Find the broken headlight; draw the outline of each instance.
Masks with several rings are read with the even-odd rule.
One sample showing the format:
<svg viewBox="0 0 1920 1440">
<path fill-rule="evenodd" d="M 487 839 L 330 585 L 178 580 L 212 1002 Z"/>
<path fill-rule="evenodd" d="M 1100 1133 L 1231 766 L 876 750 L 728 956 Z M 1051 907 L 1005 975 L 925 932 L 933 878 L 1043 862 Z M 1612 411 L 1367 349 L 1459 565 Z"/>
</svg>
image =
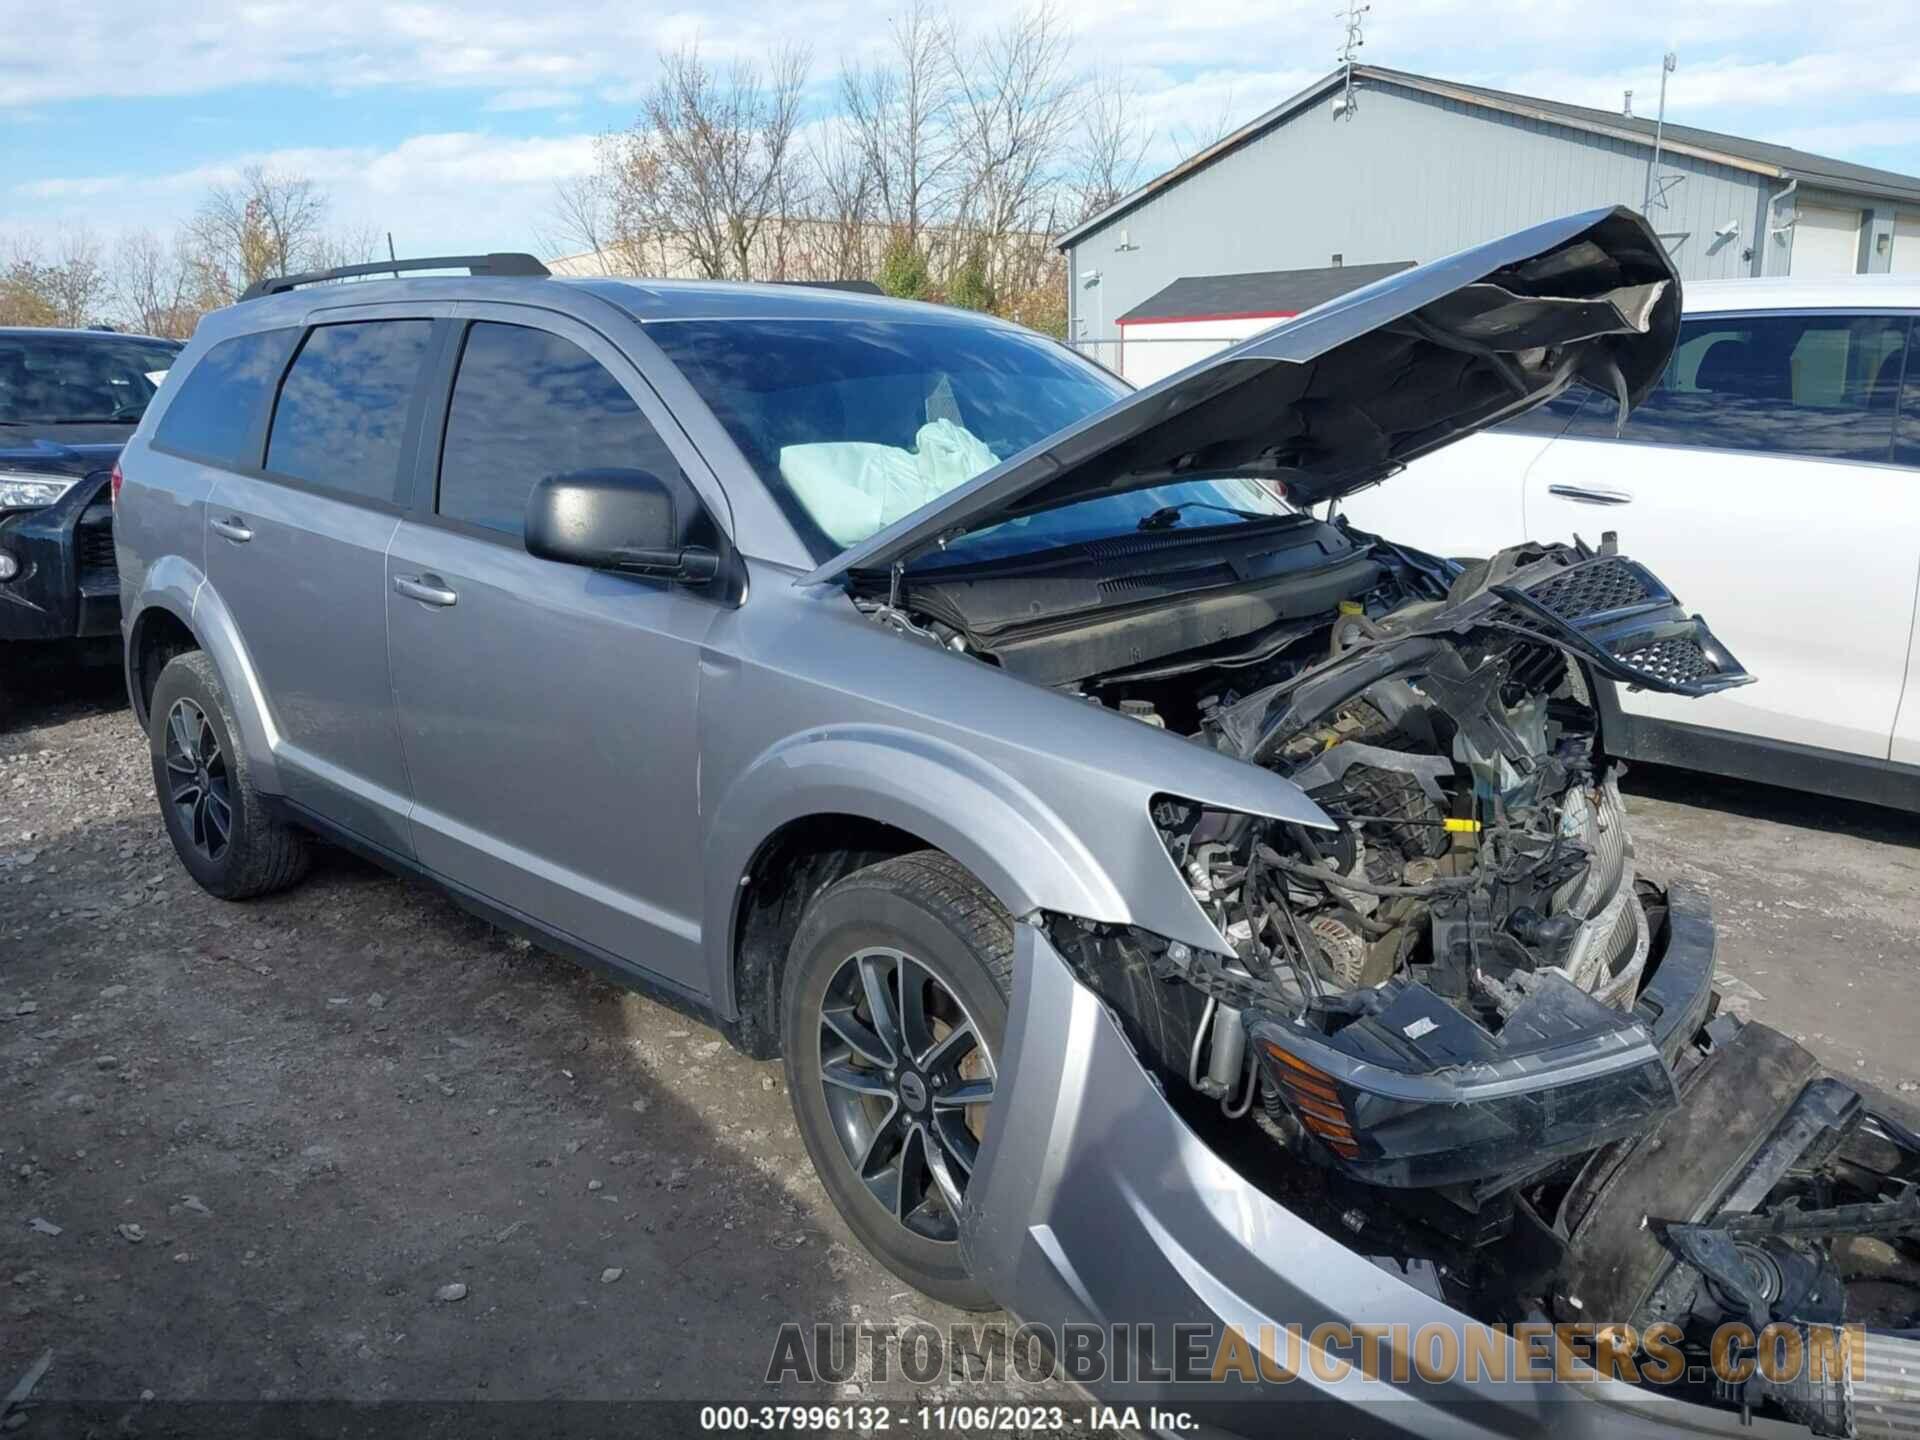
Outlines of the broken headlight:
<svg viewBox="0 0 1920 1440">
<path fill-rule="evenodd" d="M 1356 1179 L 1394 1187 L 1428 1186 L 1489 1178 L 1583 1152 L 1637 1131 L 1678 1102 L 1672 1076 L 1646 1025 L 1593 999 L 1557 975 L 1546 975 L 1495 1036 L 1417 984 L 1395 979 L 1382 988 L 1383 1006 L 1326 1037 L 1290 1017 L 1255 1011 L 1246 1019 L 1265 1074 L 1303 1127 Z"/>
</svg>

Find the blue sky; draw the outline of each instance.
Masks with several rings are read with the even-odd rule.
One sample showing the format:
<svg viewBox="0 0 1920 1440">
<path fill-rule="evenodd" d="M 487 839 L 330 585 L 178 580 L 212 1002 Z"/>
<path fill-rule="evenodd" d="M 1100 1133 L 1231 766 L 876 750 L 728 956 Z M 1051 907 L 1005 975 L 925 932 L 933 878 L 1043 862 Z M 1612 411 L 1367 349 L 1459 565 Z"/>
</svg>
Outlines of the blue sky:
<svg viewBox="0 0 1920 1440">
<path fill-rule="evenodd" d="M 82 223 L 106 234 L 140 225 L 163 231 L 189 215 L 208 185 L 253 162 L 310 175 L 324 188 L 340 225 L 394 231 L 401 252 L 554 248 L 553 186 L 591 165 L 593 135 L 629 121 L 661 50 L 696 38 L 713 58 L 763 55 L 780 42 L 803 41 L 814 49 L 814 113 L 829 110 L 839 61 L 872 57 L 881 10 L 800 0 L 773 6 L 725 0 L 699 8 L 646 7 L 623 0 L 484 0 L 459 6 L 428 0 L 337 0 L 323 7 L 280 0 L 190 0 L 49 7 L 39 0 L 0 1 L 0 231 L 42 236 Z M 1363 57 L 1375 63 L 1612 108 L 1629 85 L 1642 115 L 1656 106 L 1660 52 L 1674 47 L 1681 62 L 1670 86 L 1669 117 L 1920 175 L 1920 7 L 1846 0 L 1811 2 L 1471 4 L 1471 0 L 1376 0 Z M 1255 115 L 1330 68 L 1341 35 L 1332 0 L 1258 6 L 1226 0 L 1080 0 L 1060 6 L 1074 33 L 1076 65 L 1119 67 L 1137 92 L 1139 116 L 1155 135 L 1149 172 L 1179 159 L 1182 138 Z M 980 0 L 956 12 L 983 27 L 1013 8 L 1002 0 Z"/>
</svg>

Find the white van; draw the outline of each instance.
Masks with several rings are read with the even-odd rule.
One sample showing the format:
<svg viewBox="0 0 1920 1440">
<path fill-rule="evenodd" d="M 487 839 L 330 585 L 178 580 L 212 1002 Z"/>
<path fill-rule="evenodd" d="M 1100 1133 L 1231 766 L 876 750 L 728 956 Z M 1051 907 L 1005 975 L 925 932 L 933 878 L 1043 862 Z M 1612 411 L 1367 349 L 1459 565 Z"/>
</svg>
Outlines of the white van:
<svg viewBox="0 0 1920 1440">
<path fill-rule="evenodd" d="M 1522 532 L 1532 541 L 1598 540 L 1609 530 L 1692 606 L 1711 598 L 1715 631 L 1759 682 L 1695 701 L 1621 689 L 1602 705 L 1604 744 L 1611 753 L 1920 810 L 1920 658 L 1914 647 L 1916 592 L 1920 582 L 1920 356 L 1913 359 L 1920 281 L 1893 275 L 1820 280 L 1745 280 L 1688 286 L 1680 341 L 1661 381 L 1621 429 L 1614 400 L 1585 388 L 1413 464 L 1426 483 L 1399 483 L 1350 497 L 1341 507 L 1361 529 L 1422 536 L 1450 556 L 1484 556 Z"/>
</svg>

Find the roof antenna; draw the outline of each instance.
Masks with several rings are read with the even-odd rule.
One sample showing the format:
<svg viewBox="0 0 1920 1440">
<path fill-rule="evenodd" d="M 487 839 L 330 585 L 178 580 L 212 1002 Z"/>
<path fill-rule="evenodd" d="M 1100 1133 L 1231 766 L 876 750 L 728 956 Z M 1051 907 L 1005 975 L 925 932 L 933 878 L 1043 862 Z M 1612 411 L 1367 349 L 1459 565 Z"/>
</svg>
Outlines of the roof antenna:
<svg viewBox="0 0 1920 1440">
<path fill-rule="evenodd" d="M 1370 4 L 1361 4 L 1354 0 L 1349 0 L 1346 8 L 1334 16 L 1344 23 L 1345 33 L 1344 43 L 1337 56 L 1343 70 L 1343 86 L 1332 107 L 1333 118 L 1351 117 L 1355 109 L 1354 86 L 1354 72 L 1358 59 L 1358 52 L 1364 44 L 1363 32 L 1364 18 L 1371 8 Z"/>
<path fill-rule="evenodd" d="M 1647 172 L 1646 190 L 1642 214 L 1649 214 L 1657 194 L 1664 209 L 1665 203 L 1665 188 L 1659 184 L 1658 168 L 1660 163 L 1667 94 L 1668 78 L 1677 68 L 1677 56 L 1672 50 L 1663 55 L 1660 95 L 1653 149 Z"/>
</svg>

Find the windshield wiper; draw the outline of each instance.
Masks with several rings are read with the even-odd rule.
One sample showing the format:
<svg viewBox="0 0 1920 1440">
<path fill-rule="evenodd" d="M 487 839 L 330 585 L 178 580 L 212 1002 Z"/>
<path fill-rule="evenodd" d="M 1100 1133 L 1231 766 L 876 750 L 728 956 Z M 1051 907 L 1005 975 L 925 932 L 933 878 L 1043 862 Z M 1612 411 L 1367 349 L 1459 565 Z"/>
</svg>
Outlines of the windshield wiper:
<svg viewBox="0 0 1920 1440">
<path fill-rule="evenodd" d="M 1135 527 L 1139 530 L 1148 531 L 1172 528 L 1180 523 L 1184 511 L 1188 509 L 1204 509 L 1232 515 L 1243 520 L 1258 521 L 1282 518 L 1278 515 L 1243 510 L 1217 503 L 1199 500 L 1191 500 L 1159 508 L 1142 518 Z"/>
</svg>

